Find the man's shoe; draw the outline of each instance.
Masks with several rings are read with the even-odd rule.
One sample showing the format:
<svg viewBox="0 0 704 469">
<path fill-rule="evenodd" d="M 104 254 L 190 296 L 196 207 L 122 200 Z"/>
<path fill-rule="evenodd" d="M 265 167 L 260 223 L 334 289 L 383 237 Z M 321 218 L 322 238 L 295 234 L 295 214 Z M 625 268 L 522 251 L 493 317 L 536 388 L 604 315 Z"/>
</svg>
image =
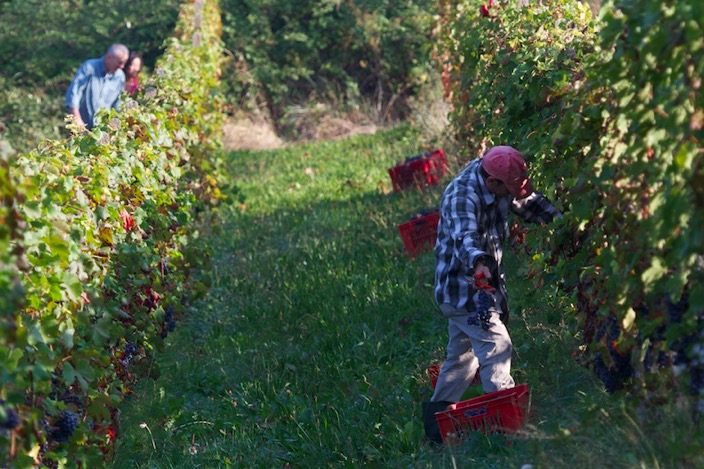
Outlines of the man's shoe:
<svg viewBox="0 0 704 469">
<path fill-rule="evenodd" d="M 436 402 L 423 402 L 422 405 L 425 435 L 430 442 L 436 445 L 441 445 L 443 442 L 439 427 L 434 413 L 446 410 L 453 402 L 445 401 L 438 401 Z"/>
</svg>

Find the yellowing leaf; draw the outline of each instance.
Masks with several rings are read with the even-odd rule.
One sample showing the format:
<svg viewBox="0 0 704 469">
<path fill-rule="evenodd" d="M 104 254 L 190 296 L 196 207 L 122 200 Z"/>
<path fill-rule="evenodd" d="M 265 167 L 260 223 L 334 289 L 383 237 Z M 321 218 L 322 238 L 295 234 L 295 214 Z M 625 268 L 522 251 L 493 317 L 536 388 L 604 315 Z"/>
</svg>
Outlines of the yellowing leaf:
<svg viewBox="0 0 704 469">
<path fill-rule="evenodd" d="M 629 307 L 625 315 L 622 320 L 622 326 L 623 330 L 627 331 L 631 329 L 633 326 L 637 315 L 634 309 L 630 307 Z"/>
<path fill-rule="evenodd" d="M 106 227 L 101 227 L 99 231 L 99 237 L 105 244 L 112 245 L 113 243 L 113 236 L 112 231 L 110 228 Z"/>
<path fill-rule="evenodd" d="M 646 292 L 650 290 L 653 283 L 654 283 L 662 278 L 666 275 L 668 270 L 661 259 L 657 257 L 654 257 L 649 268 L 644 271 L 641 276 L 641 280 L 643 281 Z"/>
</svg>

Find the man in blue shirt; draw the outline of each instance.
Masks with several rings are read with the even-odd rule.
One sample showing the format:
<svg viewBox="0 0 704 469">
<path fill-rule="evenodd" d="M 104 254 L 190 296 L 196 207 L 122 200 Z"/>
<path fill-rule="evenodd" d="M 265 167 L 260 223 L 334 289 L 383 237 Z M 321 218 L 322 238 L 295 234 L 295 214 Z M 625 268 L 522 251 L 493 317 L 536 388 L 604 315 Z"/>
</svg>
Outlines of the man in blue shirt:
<svg viewBox="0 0 704 469">
<path fill-rule="evenodd" d="M 448 320 L 449 339 L 446 358 L 440 370 L 434 393 L 430 401 L 423 404 L 426 435 L 432 442 L 441 443 L 442 439 L 433 413 L 445 410 L 450 404 L 458 402 L 476 375 L 480 374 L 484 392 L 489 393 L 515 387 L 511 372 L 512 343 L 504 321 L 508 316 L 507 298 L 502 245 L 509 235 L 509 211 L 528 222 L 545 224 L 561 215 L 549 200 L 534 189 L 528 176 L 525 160 L 517 150 L 509 146 L 492 147 L 482 158 L 473 161 L 448 185 L 441 202 L 436 253 L 435 297 L 441 311 Z"/>
<path fill-rule="evenodd" d="M 104 57 L 91 59 L 84 62 L 77 71 L 66 93 L 65 102 L 68 113 L 74 117 L 76 123 L 90 130 L 94 125 L 94 118 L 99 109 L 106 108 L 114 108 L 119 110 L 119 98 L 124 86 L 125 76 L 122 69 L 127 61 L 129 54 L 128 48 L 121 44 L 114 44 L 109 47 Z"/>
</svg>

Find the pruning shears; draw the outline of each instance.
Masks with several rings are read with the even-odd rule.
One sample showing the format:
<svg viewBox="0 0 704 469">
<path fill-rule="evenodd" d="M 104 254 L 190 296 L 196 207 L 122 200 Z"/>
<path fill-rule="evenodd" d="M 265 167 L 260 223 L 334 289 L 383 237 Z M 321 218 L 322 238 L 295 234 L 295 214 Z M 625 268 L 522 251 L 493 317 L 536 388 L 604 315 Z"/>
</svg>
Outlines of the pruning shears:
<svg viewBox="0 0 704 469">
<path fill-rule="evenodd" d="M 485 275 L 482 273 L 475 273 L 473 277 L 474 279 L 474 288 L 477 290 L 483 290 L 493 294 L 497 290 L 489 284 L 486 279 Z"/>
</svg>

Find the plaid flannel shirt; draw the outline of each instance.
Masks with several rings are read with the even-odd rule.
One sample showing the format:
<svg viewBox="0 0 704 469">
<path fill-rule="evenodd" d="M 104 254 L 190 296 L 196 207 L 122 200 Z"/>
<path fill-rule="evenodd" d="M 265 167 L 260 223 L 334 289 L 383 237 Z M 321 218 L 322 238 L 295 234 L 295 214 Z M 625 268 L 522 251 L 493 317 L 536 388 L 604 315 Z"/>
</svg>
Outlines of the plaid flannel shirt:
<svg viewBox="0 0 704 469">
<path fill-rule="evenodd" d="M 435 294 L 438 304 L 448 304 L 459 310 L 475 311 L 474 303 L 470 300 L 475 292 L 473 285 L 473 267 L 480 257 L 492 272 L 492 284 L 501 296 L 499 303 L 505 310 L 507 299 L 505 279 L 502 262 L 502 244 L 509 234 L 508 222 L 509 210 L 527 222 L 543 224 L 548 223 L 555 217 L 561 216 L 558 211 L 546 197 L 537 192 L 519 201 L 511 197 L 497 197 L 489 192 L 480 171 L 481 158 L 471 162 L 447 187 L 441 200 L 437 242 L 435 249 L 436 263 Z"/>
</svg>

